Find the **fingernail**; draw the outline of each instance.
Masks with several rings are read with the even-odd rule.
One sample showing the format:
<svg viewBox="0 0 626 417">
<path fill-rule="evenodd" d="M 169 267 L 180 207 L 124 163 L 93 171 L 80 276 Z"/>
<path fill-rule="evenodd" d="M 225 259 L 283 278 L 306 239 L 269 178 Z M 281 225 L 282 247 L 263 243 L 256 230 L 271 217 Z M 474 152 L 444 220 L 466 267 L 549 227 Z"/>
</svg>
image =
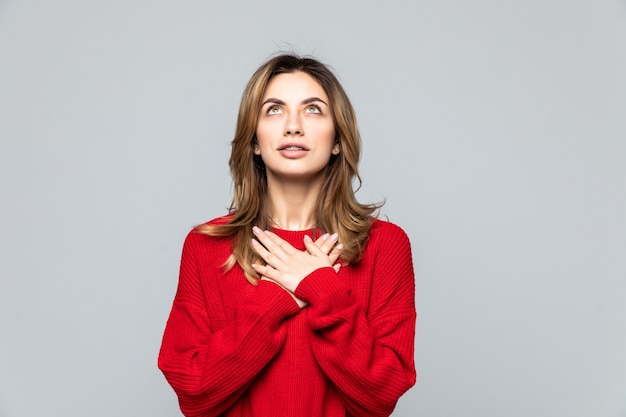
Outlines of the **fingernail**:
<svg viewBox="0 0 626 417">
<path fill-rule="evenodd" d="M 305 235 L 304 238 L 305 241 L 307 242 L 311 242 L 312 240 L 312 239 L 309 235 Z"/>
<path fill-rule="evenodd" d="M 261 229 L 256 226 L 255 226 L 252 228 L 253 232 L 253 233 L 257 234 L 261 232 Z"/>
<path fill-rule="evenodd" d="M 338 238 L 338 234 L 336 233 L 332 234 L 330 237 L 331 241 L 336 241 Z"/>
<path fill-rule="evenodd" d="M 322 237 L 321 237 L 323 241 L 325 241 L 329 238 L 329 234 L 328 233 L 324 233 L 326 234 L 322 235 Z"/>
<path fill-rule="evenodd" d="M 251 266 L 253 269 L 257 269 L 258 265 L 254 263 L 252 263 Z"/>
<path fill-rule="evenodd" d="M 340 244 L 336 245 L 336 250 L 340 250 L 343 249 L 343 244 L 339 243 Z"/>
</svg>

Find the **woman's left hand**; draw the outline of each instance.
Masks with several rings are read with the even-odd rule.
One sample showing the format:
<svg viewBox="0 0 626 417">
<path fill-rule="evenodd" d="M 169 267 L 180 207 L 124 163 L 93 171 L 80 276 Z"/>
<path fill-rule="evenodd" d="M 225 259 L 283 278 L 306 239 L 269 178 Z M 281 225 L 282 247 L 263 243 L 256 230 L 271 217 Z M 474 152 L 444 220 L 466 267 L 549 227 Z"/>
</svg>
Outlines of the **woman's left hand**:
<svg viewBox="0 0 626 417">
<path fill-rule="evenodd" d="M 308 235 L 304 237 L 305 251 L 298 250 L 275 234 L 269 231 L 263 231 L 257 227 L 253 227 L 253 232 L 256 238 L 251 240 L 255 251 L 268 265 L 253 264 L 253 268 L 261 275 L 274 281 L 293 294 L 301 281 L 307 276 L 317 269 L 330 266 L 338 271 L 340 264 L 332 264 L 337 260 L 341 250 L 341 244 L 337 244 L 338 234 L 324 235 L 315 243 Z"/>
</svg>

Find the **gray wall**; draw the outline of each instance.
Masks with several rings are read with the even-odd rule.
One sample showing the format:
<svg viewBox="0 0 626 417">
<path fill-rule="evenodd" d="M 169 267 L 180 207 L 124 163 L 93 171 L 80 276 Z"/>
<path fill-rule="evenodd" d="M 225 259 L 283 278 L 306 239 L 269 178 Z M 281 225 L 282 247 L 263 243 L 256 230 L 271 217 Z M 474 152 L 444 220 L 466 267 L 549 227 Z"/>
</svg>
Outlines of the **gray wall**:
<svg viewBox="0 0 626 417">
<path fill-rule="evenodd" d="M 140 416 L 179 416 L 175 396 L 155 366 L 160 339 L 175 289 L 181 243 L 190 226 L 224 213 L 231 197 L 227 161 L 240 93 L 253 70 L 273 51 L 288 49 L 314 54 L 334 66 L 356 106 L 364 141 L 362 202 L 387 198 L 384 213 L 407 231 L 413 242 L 417 279 L 418 320 L 416 346 L 418 384 L 400 400 L 395 416 L 626 417 L 626 78 L 626 2 L 602 0 L 459 1 L 449 0 L 398 1 L 238 2 L 127 0 L 2 1 L 0 8 L 0 417 Z"/>
</svg>

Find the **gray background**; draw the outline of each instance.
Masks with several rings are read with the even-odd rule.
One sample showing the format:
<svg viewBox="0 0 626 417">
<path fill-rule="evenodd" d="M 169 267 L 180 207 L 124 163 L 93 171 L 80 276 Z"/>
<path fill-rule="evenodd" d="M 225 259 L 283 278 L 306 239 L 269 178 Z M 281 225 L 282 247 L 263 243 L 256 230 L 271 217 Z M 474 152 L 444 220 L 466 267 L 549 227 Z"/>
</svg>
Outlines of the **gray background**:
<svg viewBox="0 0 626 417">
<path fill-rule="evenodd" d="M 254 69 L 274 51 L 291 49 L 320 57 L 337 71 L 357 110 L 364 142 L 362 202 L 388 199 L 383 213 L 406 230 L 412 240 L 416 265 L 418 321 L 416 343 L 417 385 L 401 399 L 394 416 L 625 417 L 626 409 L 626 2 L 598 0 L 463 1 L 459 0 L 278 2 L 158 1 L 153 0 L 0 1 L 0 417 L 143 416 L 180 416 L 174 394 L 155 366 L 160 338 L 175 290 L 181 243 L 190 226 L 224 213 L 231 197 L 227 162 L 240 94 Z"/>
</svg>

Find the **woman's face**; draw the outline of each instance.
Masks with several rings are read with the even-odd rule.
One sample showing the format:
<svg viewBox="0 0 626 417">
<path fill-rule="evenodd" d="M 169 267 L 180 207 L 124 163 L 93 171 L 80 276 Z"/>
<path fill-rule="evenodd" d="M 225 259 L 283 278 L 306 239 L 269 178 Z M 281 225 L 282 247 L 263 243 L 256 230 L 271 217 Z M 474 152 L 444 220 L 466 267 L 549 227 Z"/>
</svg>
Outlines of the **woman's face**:
<svg viewBox="0 0 626 417">
<path fill-rule="evenodd" d="M 321 175 L 329 162 L 331 155 L 339 153 L 339 147 L 335 142 L 335 130 L 328 97 L 321 85 L 312 77 L 306 73 L 298 71 L 274 76 L 267 85 L 263 99 L 256 131 L 257 142 L 254 154 L 260 155 L 265 164 L 268 180 L 311 180 Z"/>
</svg>

